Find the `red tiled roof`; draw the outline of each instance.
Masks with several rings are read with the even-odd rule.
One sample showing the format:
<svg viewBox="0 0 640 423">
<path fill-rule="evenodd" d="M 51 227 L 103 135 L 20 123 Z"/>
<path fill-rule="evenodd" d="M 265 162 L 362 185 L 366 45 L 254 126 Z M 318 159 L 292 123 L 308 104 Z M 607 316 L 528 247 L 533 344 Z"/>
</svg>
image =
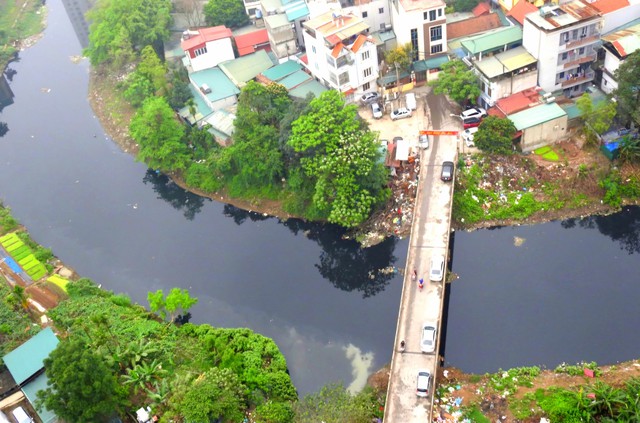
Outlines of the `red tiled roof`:
<svg viewBox="0 0 640 423">
<path fill-rule="evenodd" d="M 597 0 L 590 5 L 602 13 L 605 14 L 618 10 L 625 7 L 629 6 L 630 4 L 628 0 Z"/>
<path fill-rule="evenodd" d="M 538 8 L 533 4 L 526 0 L 520 0 L 511 9 L 507 15 L 508 16 L 512 17 L 522 25 L 523 25 L 525 15 L 534 12 L 538 11 Z"/>
<path fill-rule="evenodd" d="M 477 17 L 485 14 L 490 13 L 490 7 L 489 3 L 478 3 L 476 7 L 472 10 L 473 15 Z"/>
<path fill-rule="evenodd" d="M 191 37 L 181 42 L 181 48 L 186 51 L 199 46 L 206 44 L 208 42 L 226 38 L 231 38 L 232 34 L 231 30 L 223 25 L 219 26 L 199 29 L 197 35 L 191 35 Z"/>
<path fill-rule="evenodd" d="M 508 97 L 498 100 L 495 106 L 490 109 L 487 114 L 501 117 L 505 117 L 505 115 L 510 115 L 529 108 L 530 105 L 535 103 L 537 105 L 540 101 L 540 96 L 536 88 L 530 88 L 512 95 Z"/>
<path fill-rule="evenodd" d="M 331 53 L 332 57 L 337 58 L 338 58 L 339 55 L 344 46 L 343 45 L 342 43 L 337 43 L 339 44 L 336 44 Z"/>
<path fill-rule="evenodd" d="M 360 34 L 356 39 L 352 46 L 351 45 L 351 50 L 355 53 L 359 52 L 358 51 L 367 40 L 366 36 L 362 34 Z"/>
<path fill-rule="evenodd" d="M 487 14 L 447 24 L 447 38 L 450 40 L 462 37 L 467 36 L 501 27 L 500 17 L 495 13 Z"/>
<path fill-rule="evenodd" d="M 250 33 L 234 36 L 239 55 L 242 56 L 255 52 L 255 47 L 261 45 L 265 44 L 269 42 L 268 34 L 266 28 L 261 30 L 255 31 Z"/>
<path fill-rule="evenodd" d="M 304 64 L 308 65 L 308 58 L 307 54 L 304 54 L 300 59 Z"/>
</svg>

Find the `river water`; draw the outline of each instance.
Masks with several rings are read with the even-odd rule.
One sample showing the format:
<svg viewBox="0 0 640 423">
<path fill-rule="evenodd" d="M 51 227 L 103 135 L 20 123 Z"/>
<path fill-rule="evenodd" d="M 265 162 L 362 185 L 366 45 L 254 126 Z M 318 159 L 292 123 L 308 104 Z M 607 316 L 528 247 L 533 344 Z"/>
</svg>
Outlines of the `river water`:
<svg viewBox="0 0 640 423">
<path fill-rule="evenodd" d="M 128 293 L 135 301 L 145 304 L 147 291 L 184 287 L 199 299 L 191 321 L 225 327 L 248 327 L 274 339 L 286 356 L 295 386 L 304 394 L 336 380 L 358 390 L 369 373 L 390 361 L 403 278 L 384 269 L 404 267 L 408 240 L 391 239 L 366 251 L 343 239 L 336 227 L 265 217 L 189 194 L 120 150 L 104 133 L 87 103 L 88 62 L 70 60 L 81 52 L 81 26 L 72 24 L 60 0 L 48 1 L 49 23 L 44 38 L 11 65 L 9 79 L 0 82 L 0 119 L 9 131 L 0 131 L 0 197 L 38 242 L 50 248 L 66 263 L 111 291 Z M 445 357 L 448 363 L 476 373 L 517 365 L 540 364 L 554 366 L 562 361 L 593 360 L 604 363 L 635 357 L 638 344 L 634 329 L 638 324 L 636 275 L 640 269 L 637 257 L 640 214 L 637 210 L 606 218 L 456 234 L 453 270 L 461 276 L 451 288 Z M 514 235 L 526 239 L 520 248 L 513 245 Z M 619 247 L 633 245 L 633 255 Z"/>
</svg>

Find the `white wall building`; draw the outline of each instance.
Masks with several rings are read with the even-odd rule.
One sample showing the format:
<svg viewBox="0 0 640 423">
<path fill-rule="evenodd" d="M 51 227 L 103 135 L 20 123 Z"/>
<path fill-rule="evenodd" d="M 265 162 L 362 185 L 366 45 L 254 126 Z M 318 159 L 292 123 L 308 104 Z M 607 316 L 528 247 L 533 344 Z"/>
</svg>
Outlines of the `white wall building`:
<svg viewBox="0 0 640 423">
<path fill-rule="evenodd" d="M 581 95 L 591 83 L 596 75 L 591 65 L 596 59 L 596 46 L 600 39 L 602 20 L 600 13 L 589 4 L 580 0 L 575 0 L 570 3 L 558 6 L 543 6 L 540 11 L 525 15 L 523 30 L 523 45 L 538 61 L 538 85 L 548 92 L 553 92 L 561 90 L 566 97 L 573 97 Z"/>
<path fill-rule="evenodd" d="M 447 43 L 445 5 L 444 0 L 391 0 L 391 18 L 398 45 L 411 44 L 414 52 L 414 60 L 424 60 L 447 53 Z"/>
<path fill-rule="evenodd" d="M 636 25 L 608 34 L 602 38 L 605 43 L 603 47 L 605 54 L 601 85 L 601 89 L 608 94 L 609 94 L 619 86 L 615 78 L 615 72 L 625 60 L 628 55 L 640 49 L 640 23 Z"/>
<path fill-rule="evenodd" d="M 192 72 L 213 68 L 222 62 L 234 59 L 235 57 L 232 44 L 232 31 L 224 26 L 217 26 L 215 27 L 203 28 L 196 31 L 185 31 L 182 38 L 181 47 L 185 53 L 183 64 Z"/>
<path fill-rule="evenodd" d="M 341 14 L 334 12 L 327 12 L 304 23 L 304 36 L 307 54 L 309 71 L 326 86 L 340 91 L 345 94 L 347 101 L 353 101 L 356 93 L 377 90 L 376 80 L 378 76 L 378 63 L 376 46 L 372 38 L 367 35 L 369 27 L 359 16 Z"/>
<path fill-rule="evenodd" d="M 628 23 L 635 19 L 640 18 L 640 0 L 598 0 L 590 4 L 599 11 L 603 17 L 604 21 L 601 33 L 603 34 L 607 34 Z"/>
</svg>

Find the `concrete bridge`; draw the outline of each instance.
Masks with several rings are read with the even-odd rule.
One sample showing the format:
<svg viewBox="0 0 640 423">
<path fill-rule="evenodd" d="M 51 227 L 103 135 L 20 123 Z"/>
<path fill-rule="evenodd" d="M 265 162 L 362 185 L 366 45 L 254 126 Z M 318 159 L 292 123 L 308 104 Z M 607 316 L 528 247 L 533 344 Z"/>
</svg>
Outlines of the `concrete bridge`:
<svg viewBox="0 0 640 423">
<path fill-rule="evenodd" d="M 437 136 L 430 137 L 431 146 L 421 154 L 419 182 L 406 266 L 406 270 L 397 326 L 394 353 L 393 353 L 384 419 L 385 423 L 431 422 L 432 418 L 434 389 L 439 361 L 438 354 L 440 339 L 449 248 L 449 241 L 454 181 L 444 182 L 440 179 L 443 160 L 457 163 L 458 136 Z M 460 120 L 450 116 L 450 105 L 445 97 L 429 94 L 426 98 L 425 110 L 427 116 L 425 129 L 448 130 L 460 130 Z M 420 346 L 423 325 L 428 322 L 433 323 L 438 328 L 435 352 L 430 354 L 423 353 Z M 445 256 L 445 274 L 441 282 L 431 282 L 428 277 L 432 256 Z M 431 376 L 427 397 L 419 397 L 416 392 L 418 371 L 427 370 Z M 419 289 L 418 282 L 413 280 L 414 268 L 420 278 L 424 278 L 424 289 Z M 406 344 L 404 353 L 398 350 L 402 339 Z"/>
</svg>

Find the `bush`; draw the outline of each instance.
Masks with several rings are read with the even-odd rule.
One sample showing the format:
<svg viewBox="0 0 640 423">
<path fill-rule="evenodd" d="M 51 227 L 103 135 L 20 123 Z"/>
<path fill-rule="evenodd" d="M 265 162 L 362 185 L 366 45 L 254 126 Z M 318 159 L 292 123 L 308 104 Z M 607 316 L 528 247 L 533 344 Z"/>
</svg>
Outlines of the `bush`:
<svg viewBox="0 0 640 423">
<path fill-rule="evenodd" d="M 293 421 L 294 415 L 293 409 L 291 404 L 268 401 L 267 403 L 260 405 L 256 408 L 253 416 L 256 423 L 288 423 Z"/>
</svg>

